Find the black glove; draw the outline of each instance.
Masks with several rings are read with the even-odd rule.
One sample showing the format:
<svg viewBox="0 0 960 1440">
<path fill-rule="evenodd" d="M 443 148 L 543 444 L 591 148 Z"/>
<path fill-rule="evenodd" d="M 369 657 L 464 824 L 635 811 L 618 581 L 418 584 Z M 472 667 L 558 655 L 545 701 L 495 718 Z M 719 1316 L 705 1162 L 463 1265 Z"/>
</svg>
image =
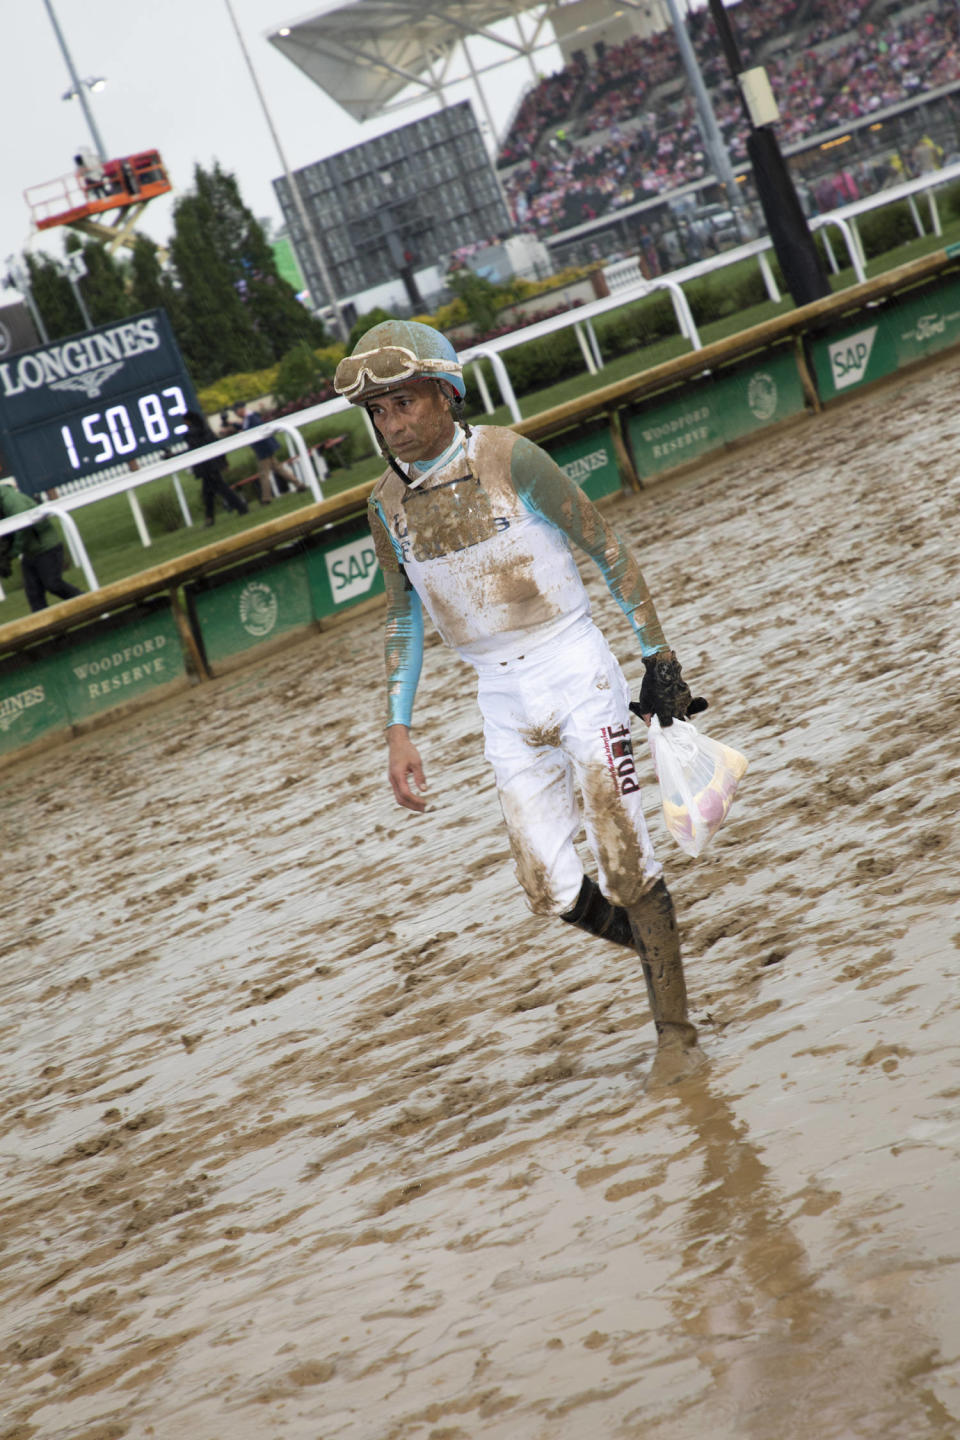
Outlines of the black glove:
<svg viewBox="0 0 960 1440">
<path fill-rule="evenodd" d="M 661 727 L 668 727 L 676 719 L 687 719 L 708 708 L 708 703 L 703 697 L 693 698 L 689 686 L 683 678 L 680 663 L 672 650 L 664 650 L 643 658 L 645 672 L 637 702 L 631 702 L 629 708 L 635 714 L 642 717 L 656 714 Z"/>
</svg>

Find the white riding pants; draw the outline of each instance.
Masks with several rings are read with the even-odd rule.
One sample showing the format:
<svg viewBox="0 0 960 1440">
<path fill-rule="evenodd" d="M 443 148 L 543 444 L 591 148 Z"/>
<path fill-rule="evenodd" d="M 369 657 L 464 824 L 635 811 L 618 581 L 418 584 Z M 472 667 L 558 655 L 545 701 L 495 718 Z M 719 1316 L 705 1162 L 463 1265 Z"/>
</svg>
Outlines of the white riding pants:
<svg viewBox="0 0 960 1440">
<path fill-rule="evenodd" d="M 584 833 L 596 864 L 599 887 L 611 903 L 631 907 L 661 874 L 646 827 L 630 735 L 629 692 L 619 665 L 592 620 L 578 626 L 573 637 L 541 648 L 529 657 L 477 666 L 479 682 L 478 699 L 484 722 L 485 755 L 493 767 L 518 879 L 535 914 L 563 914 L 574 906 L 582 884 L 583 868 L 574 844 L 581 825 L 580 793 Z"/>
</svg>

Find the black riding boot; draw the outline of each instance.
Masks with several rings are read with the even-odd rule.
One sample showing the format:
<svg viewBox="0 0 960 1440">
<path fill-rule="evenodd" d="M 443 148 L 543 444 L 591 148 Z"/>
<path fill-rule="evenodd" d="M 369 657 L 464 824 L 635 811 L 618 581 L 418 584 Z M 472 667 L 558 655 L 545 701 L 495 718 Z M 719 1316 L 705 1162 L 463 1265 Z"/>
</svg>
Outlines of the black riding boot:
<svg viewBox="0 0 960 1440">
<path fill-rule="evenodd" d="M 658 1051 L 647 1082 L 648 1086 L 673 1083 L 700 1068 L 704 1058 L 697 1044 L 697 1031 L 688 1018 L 686 986 L 680 953 L 678 931 L 672 899 L 663 880 L 659 880 L 627 911 L 637 952 L 640 958 L 650 1005 L 658 1037 Z"/>
<path fill-rule="evenodd" d="M 612 905 L 603 895 L 597 883 L 585 875 L 575 905 L 559 918 L 578 927 L 590 934 L 627 948 L 634 949 L 635 944 L 627 912 L 621 907 Z"/>
</svg>

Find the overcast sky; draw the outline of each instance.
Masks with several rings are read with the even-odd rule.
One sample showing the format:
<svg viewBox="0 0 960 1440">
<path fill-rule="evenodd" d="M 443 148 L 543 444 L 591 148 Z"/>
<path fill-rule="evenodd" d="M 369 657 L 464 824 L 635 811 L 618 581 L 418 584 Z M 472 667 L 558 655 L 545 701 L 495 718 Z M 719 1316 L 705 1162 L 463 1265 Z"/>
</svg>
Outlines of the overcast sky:
<svg viewBox="0 0 960 1440">
<path fill-rule="evenodd" d="M 271 183 L 282 167 L 223 0 L 51 0 L 79 77 L 104 77 L 109 83 L 89 100 L 104 143 L 111 157 L 157 147 L 163 156 L 176 191 L 189 188 L 195 163 L 209 166 L 215 161 L 237 175 L 244 199 L 257 216 L 281 222 Z M 0 53 L 2 57 L 4 129 L 0 163 L 0 261 L 25 247 L 33 232 L 23 190 L 72 172 L 76 150 L 93 146 L 80 103 L 60 98 L 70 85 L 69 73 L 43 0 L 0 0 Z M 385 120 L 359 125 L 267 41 L 266 33 L 312 12 L 299 0 L 231 0 L 290 167 L 294 169 L 426 114 L 430 106 L 402 110 Z M 489 97 L 497 126 L 502 126 L 531 75 L 525 62 L 518 62 L 491 78 Z M 160 243 L 171 234 L 172 197 L 163 197 L 148 206 L 140 228 Z M 32 246 L 61 256 L 64 231 L 35 233 Z M 473 94 L 471 86 L 450 89 L 448 99 L 454 103 Z M 538 60 L 548 71 L 560 63 L 554 50 Z M 17 297 L 0 290 L 0 305 Z M 478 45 L 474 57 L 482 64 L 485 51 Z"/>
</svg>

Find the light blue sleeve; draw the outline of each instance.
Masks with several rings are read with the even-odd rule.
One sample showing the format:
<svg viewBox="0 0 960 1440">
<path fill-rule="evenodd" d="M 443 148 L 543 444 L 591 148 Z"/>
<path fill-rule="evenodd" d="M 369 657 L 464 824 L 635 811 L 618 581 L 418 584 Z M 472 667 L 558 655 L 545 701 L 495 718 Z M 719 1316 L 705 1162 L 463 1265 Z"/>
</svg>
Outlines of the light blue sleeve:
<svg viewBox="0 0 960 1440">
<path fill-rule="evenodd" d="M 410 586 L 400 560 L 400 551 L 387 526 L 379 503 L 371 498 L 368 516 L 377 556 L 384 576 L 387 605 L 385 636 L 385 656 L 387 680 L 388 710 L 387 727 L 396 724 L 411 725 L 414 700 L 422 665 L 424 636 L 423 612 L 420 598 Z"/>
<path fill-rule="evenodd" d="M 627 617 L 639 641 L 642 655 L 647 656 L 668 648 L 651 596 L 636 558 L 578 485 L 572 481 L 546 452 L 525 437 L 519 437 L 513 449 L 511 477 L 516 493 L 529 510 L 554 526 L 597 564 L 611 594 Z"/>
<path fill-rule="evenodd" d="M 422 665 L 424 633 L 422 605 L 417 592 L 407 586 L 406 575 L 402 572 L 384 574 L 387 599 L 387 615 L 385 637 L 385 652 L 388 698 L 388 712 L 387 727 L 396 724 L 411 725 L 414 699 Z"/>
</svg>

